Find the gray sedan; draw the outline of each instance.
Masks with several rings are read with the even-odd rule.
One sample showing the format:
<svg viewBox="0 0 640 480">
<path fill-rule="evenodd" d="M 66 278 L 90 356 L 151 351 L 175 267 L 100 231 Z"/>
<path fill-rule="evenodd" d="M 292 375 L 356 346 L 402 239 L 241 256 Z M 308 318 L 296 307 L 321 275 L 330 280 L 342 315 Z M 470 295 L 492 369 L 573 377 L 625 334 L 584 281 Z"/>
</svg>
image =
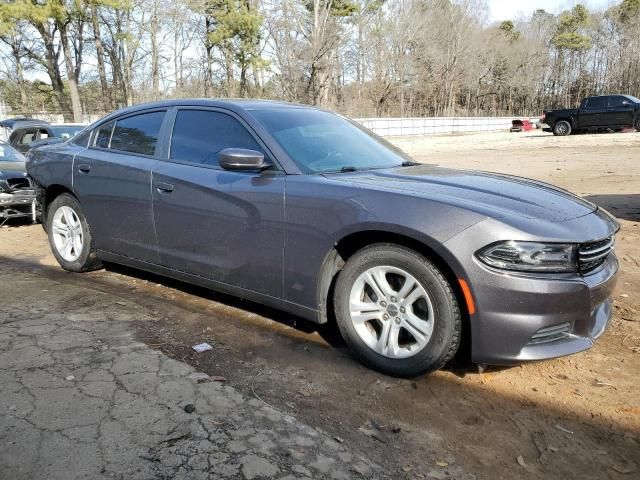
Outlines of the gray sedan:
<svg viewBox="0 0 640 480">
<path fill-rule="evenodd" d="M 341 116 L 311 107 L 264 101 L 177 100 L 131 107 L 103 118 L 66 143 L 42 147 L 28 154 L 28 172 L 39 186 L 44 219 L 53 252 L 62 267 L 75 273 L 100 268 L 102 260 L 124 264 L 257 301 L 322 324 L 334 320 L 354 354 L 368 365 L 393 376 L 414 376 L 437 370 L 459 353 L 480 364 L 512 364 L 574 353 L 589 348 L 604 331 L 612 314 L 611 294 L 619 265 L 613 252 L 617 222 L 602 209 L 552 185 L 516 177 L 417 164 L 382 139 Z"/>
</svg>

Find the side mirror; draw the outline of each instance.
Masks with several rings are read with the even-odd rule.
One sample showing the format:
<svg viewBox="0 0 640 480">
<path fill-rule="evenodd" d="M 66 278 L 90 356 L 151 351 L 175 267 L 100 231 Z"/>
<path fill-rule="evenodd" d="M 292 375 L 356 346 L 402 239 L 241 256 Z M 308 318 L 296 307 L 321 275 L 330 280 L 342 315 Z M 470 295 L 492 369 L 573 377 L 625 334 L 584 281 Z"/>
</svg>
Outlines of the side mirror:
<svg viewBox="0 0 640 480">
<path fill-rule="evenodd" d="M 272 166 L 264 161 L 264 155 L 260 152 L 248 149 L 232 148 L 228 148 L 219 152 L 218 157 L 220 166 L 225 170 L 238 171 L 262 171 Z"/>
</svg>

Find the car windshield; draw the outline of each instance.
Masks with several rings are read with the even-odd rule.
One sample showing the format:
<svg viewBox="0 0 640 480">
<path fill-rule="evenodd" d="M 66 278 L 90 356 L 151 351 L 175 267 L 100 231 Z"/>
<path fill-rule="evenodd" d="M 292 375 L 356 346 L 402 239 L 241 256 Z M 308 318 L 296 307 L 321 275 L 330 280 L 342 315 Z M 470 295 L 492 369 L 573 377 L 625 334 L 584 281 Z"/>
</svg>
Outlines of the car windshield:
<svg viewBox="0 0 640 480">
<path fill-rule="evenodd" d="M 19 152 L 9 145 L 4 143 L 0 142 L 0 162 L 25 162 L 25 157 Z"/>
<path fill-rule="evenodd" d="M 384 140 L 352 122 L 340 116 L 320 110 L 297 108 L 253 110 L 252 114 L 269 132 L 304 173 L 320 173 L 387 168 L 399 166 L 411 160 L 405 154 Z"/>
<path fill-rule="evenodd" d="M 58 137 L 66 140 L 74 136 L 78 132 L 84 128 L 84 126 L 65 126 L 62 125 L 58 126 L 51 126 L 50 128 L 53 133 L 55 137 Z"/>
<path fill-rule="evenodd" d="M 640 103 L 640 99 L 639 99 L 635 97 L 630 95 L 626 95 L 626 97 L 635 103 Z"/>
</svg>

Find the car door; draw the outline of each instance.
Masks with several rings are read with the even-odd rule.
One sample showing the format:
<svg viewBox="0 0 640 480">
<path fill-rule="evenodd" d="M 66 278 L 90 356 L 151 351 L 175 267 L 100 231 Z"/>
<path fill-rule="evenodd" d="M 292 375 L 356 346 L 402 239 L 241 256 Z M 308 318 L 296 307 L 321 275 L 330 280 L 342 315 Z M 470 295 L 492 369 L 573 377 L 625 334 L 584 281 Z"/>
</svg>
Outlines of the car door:
<svg viewBox="0 0 640 480">
<path fill-rule="evenodd" d="M 150 263 L 158 263 L 157 241 L 154 230 L 151 189 L 151 172 L 157 161 L 155 156 L 161 152 L 161 131 L 166 110 L 154 110 L 129 115 L 101 124 L 94 129 L 89 148 L 83 150 L 75 156 L 73 166 L 73 185 L 82 205 L 92 230 L 92 236 L 98 249 Z"/>
<path fill-rule="evenodd" d="M 585 107 L 580 110 L 580 127 L 595 127 L 607 125 L 607 106 L 606 97 L 592 97 L 587 99 Z"/>
<path fill-rule="evenodd" d="M 614 95 L 607 98 L 608 111 L 607 115 L 608 119 L 608 125 L 621 127 L 633 125 L 634 115 L 634 107 L 630 100 L 620 95 Z"/>
<path fill-rule="evenodd" d="M 276 297 L 282 297 L 284 233 L 284 205 L 285 175 L 270 158 L 263 144 L 240 118 L 222 109 L 184 108 L 176 111 L 170 144 L 165 161 L 158 163 L 153 172 L 153 208 L 161 262 L 164 266 L 211 280 Z M 264 172 L 242 172 L 222 170 L 218 163 L 218 152 L 226 148 L 242 148 L 261 151 L 274 167 Z"/>
</svg>

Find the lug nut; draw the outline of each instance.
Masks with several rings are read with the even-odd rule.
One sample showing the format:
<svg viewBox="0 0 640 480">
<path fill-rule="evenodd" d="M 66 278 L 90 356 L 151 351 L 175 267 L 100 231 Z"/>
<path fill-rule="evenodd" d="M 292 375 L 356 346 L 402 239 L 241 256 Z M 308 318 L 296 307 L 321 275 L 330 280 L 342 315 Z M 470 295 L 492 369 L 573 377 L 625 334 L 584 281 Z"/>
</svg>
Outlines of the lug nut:
<svg viewBox="0 0 640 480">
<path fill-rule="evenodd" d="M 383 316 L 384 321 L 385 320 L 388 320 L 389 319 L 389 315 L 385 313 Z"/>
<path fill-rule="evenodd" d="M 398 324 L 402 323 L 401 322 L 401 319 L 398 317 L 395 318 L 395 323 Z"/>
<path fill-rule="evenodd" d="M 405 313 L 406 311 L 405 307 L 400 307 L 400 311 L 401 313 Z"/>
<path fill-rule="evenodd" d="M 391 300 L 391 301 L 395 303 L 397 301 L 396 297 L 393 297 L 392 295 Z"/>
<path fill-rule="evenodd" d="M 388 304 L 384 301 L 381 301 L 380 304 L 382 307 L 386 307 L 387 305 Z"/>
</svg>

